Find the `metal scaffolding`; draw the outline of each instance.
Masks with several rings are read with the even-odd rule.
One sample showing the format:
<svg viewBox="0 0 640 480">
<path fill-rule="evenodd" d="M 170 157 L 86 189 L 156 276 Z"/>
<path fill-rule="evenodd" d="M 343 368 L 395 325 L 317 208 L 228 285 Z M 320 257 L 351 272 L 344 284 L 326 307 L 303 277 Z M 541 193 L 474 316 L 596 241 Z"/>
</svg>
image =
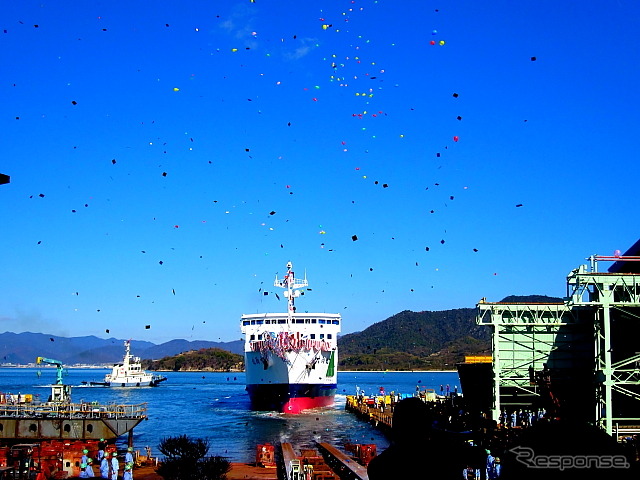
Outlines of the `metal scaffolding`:
<svg viewBox="0 0 640 480">
<path fill-rule="evenodd" d="M 503 409 L 529 408 L 539 404 L 543 396 L 561 393 L 560 398 L 550 399 L 573 407 L 580 405 L 595 409 L 595 416 L 589 414 L 589 421 L 593 421 L 609 434 L 640 426 L 640 346 L 635 335 L 640 329 L 640 273 L 598 273 L 598 261 L 639 261 L 640 257 L 628 256 L 603 257 L 591 256 L 590 268 L 583 264 L 567 276 L 567 296 L 562 303 L 489 303 L 483 300 L 478 303 L 476 323 L 492 326 L 493 400 L 492 416 L 497 421 Z M 635 400 L 630 409 L 628 405 L 629 398 Z M 571 394 L 580 400 L 570 400 Z"/>
<path fill-rule="evenodd" d="M 579 312 L 566 303 L 531 304 L 513 303 L 489 303 L 483 302 L 478 304 L 477 324 L 493 326 L 492 345 L 493 359 L 493 418 L 497 420 L 503 408 L 511 409 L 533 407 L 541 395 L 541 386 L 535 379 L 534 373 L 550 369 L 555 371 L 573 369 L 577 362 L 584 361 L 589 355 L 587 346 L 591 343 L 591 337 L 585 333 Z"/>
<path fill-rule="evenodd" d="M 640 424 L 640 345 L 636 335 L 640 321 L 640 275 L 635 273 L 598 273 L 598 261 L 635 262 L 640 261 L 639 256 L 617 256 L 613 257 L 593 256 L 589 258 L 591 265 L 589 272 L 585 264 L 571 272 L 567 279 L 567 284 L 572 304 L 576 306 L 587 306 L 595 311 L 594 320 L 594 360 L 596 407 L 595 422 L 609 434 L 632 427 L 635 432 Z M 631 401 L 635 408 L 627 408 L 624 417 L 616 414 L 618 403 Z M 624 336 L 635 338 L 630 347 L 621 346 Z"/>
</svg>

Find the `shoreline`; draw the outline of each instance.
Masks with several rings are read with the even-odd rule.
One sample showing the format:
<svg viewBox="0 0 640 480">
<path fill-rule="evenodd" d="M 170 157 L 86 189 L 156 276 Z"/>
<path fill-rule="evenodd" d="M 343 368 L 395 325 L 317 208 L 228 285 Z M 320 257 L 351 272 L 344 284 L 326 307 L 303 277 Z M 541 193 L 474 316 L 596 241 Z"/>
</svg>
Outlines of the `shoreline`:
<svg viewBox="0 0 640 480">
<path fill-rule="evenodd" d="M 428 373 L 457 373 L 457 370 L 452 370 L 338 370 L 338 374 L 343 373 Z M 156 372 L 175 372 L 186 373 L 190 372 L 199 373 L 245 373 L 245 370 L 214 370 L 210 369 L 196 370 L 189 369 L 187 370 L 153 370 Z M 30 364 L 24 365 L 0 365 L 0 368 L 40 368 L 44 369 L 48 368 L 55 369 L 55 366 L 49 366 Z M 63 368 L 68 369 L 108 369 L 112 366 L 92 365 L 70 365 Z"/>
<path fill-rule="evenodd" d="M 457 370 L 381 370 L 339 370 L 338 373 L 457 373 Z"/>
</svg>

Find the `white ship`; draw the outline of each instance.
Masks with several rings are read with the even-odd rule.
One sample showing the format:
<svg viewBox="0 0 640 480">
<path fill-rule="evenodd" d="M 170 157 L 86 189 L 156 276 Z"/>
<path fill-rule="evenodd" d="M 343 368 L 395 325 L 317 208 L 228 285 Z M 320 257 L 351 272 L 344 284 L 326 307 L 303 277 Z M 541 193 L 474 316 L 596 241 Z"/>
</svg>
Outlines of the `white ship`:
<svg viewBox="0 0 640 480">
<path fill-rule="evenodd" d="M 341 314 L 313 313 L 297 313 L 293 300 L 304 293 L 300 290 L 308 286 L 307 279 L 296 279 L 290 261 L 283 280 L 275 279 L 274 286 L 282 288 L 289 307 L 286 313 L 269 313 L 241 315 L 241 330 L 245 337 L 245 365 L 247 389 L 253 410 L 273 410 L 285 413 L 298 413 L 307 409 L 332 405 L 337 388 L 337 366 L 338 360 L 337 337 L 341 327 Z"/>
<path fill-rule="evenodd" d="M 91 385 L 101 385 L 111 387 L 131 387 L 156 386 L 161 382 L 166 380 L 166 377 L 143 370 L 140 362 L 140 358 L 133 356 L 130 352 L 130 340 L 124 341 L 125 353 L 122 363 L 114 364 L 111 373 L 106 374 L 103 382 L 90 382 Z"/>
</svg>

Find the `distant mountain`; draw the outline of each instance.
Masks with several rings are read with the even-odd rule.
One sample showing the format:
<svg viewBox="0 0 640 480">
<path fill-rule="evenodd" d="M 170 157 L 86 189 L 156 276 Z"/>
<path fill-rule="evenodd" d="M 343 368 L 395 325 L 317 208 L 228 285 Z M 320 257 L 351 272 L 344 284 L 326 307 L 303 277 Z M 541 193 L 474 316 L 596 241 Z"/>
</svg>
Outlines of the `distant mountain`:
<svg viewBox="0 0 640 480">
<path fill-rule="evenodd" d="M 338 340 L 340 369 L 369 370 L 452 369 L 455 363 L 462 360 L 464 355 L 490 352 L 491 328 L 475 324 L 477 310 L 473 308 L 451 309 L 453 310 L 415 312 L 407 310 L 372 325 L 363 331 L 342 336 Z M 26 364 L 35 362 L 36 357 L 40 356 L 62 361 L 65 365 L 82 364 L 109 364 L 121 361 L 124 353 L 124 339 L 103 339 L 93 336 L 68 338 L 28 332 L 18 334 L 6 332 L 0 335 L 0 363 Z M 131 353 L 147 360 L 165 359 L 185 352 L 216 348 L 240 355 L 244 353 L 244 342 L 240 340 L 227 342 L 191 341 L 177 339 L 158 345 L 144 341 L 131 340 Z M 562 303 L 563 299 L 539 295 L 505 297 L 501 302 L 516 303 Z"/>
<path fill-rule="evenodd" d="M 552 297 L 541 295 L 532 295 L 528 296 L 507 296 L 499 302 L 510 303 L 563 303 L 563 298 Z"/>
<path fill-rule="evenodd" d="M 109 364 L 121 361 L 124 354 L 124 339 L 109 338 L 103 339 L 93 336 L 67 338 L 53 335 L 27 332 L 17 334 L 10 332 L 0 333 L 0 363 L 8 363 L 21 364 L 35 363 L 38 356 L 62 361 L 64 365 L 83 364 Z M 243 353 L 243 342 L 239 340 L 231 342 L 219 342 L 174 340 L 158 345 L 145 341 L 131 340 L 131 353 L 144 359 L 156 359 L 188 351 L 206 348 L 217 348 L 238 354 Z"/>
<path fill-rule="evenodd" d="M 146 359 L 158 359 L 184 352 L 203 349 L 216 348 L 237 354 L 244 354 L 244 341 L 238 340 L 230 342 L 191 341 L 181 339 L 177 339 L 158 345 L 152 346 L 144 351 L 144 355 L 136 354 Z"/>
</svg>

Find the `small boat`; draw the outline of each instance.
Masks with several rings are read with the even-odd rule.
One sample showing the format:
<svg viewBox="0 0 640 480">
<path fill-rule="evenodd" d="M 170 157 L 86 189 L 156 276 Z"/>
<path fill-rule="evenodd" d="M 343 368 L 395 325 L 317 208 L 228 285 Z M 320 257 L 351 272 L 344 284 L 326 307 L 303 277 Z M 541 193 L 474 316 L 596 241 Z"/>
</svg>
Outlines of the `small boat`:
<svg viewBox="0 0 640 480">
<path fill-rule="evenodd" d="M 155 386 L 168 379 L 164 376 L 148 372 L 142 369 L 140 357 L 133 356 L 130 352 L 130 340 L 124 341 L 125 350 L 125 354 L 122 362 L 113 365 L 111 373 L 106 374 L 103 382 L 89 382 L 89 385 L 111 387 L 132 387 Z"/>
</svg>

